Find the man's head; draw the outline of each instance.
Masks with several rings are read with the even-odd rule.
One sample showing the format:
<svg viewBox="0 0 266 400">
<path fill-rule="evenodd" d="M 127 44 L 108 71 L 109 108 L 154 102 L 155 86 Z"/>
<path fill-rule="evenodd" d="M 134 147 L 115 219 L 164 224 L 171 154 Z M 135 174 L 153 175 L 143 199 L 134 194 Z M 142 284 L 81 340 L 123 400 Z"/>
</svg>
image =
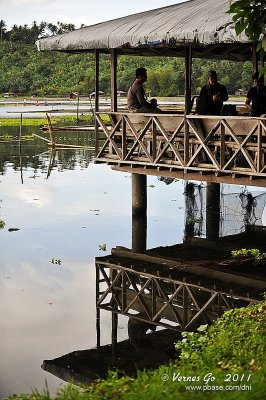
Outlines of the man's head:
<svg viewBox="0 0 266 400">
<path fill-rule="evenodd" d="M 211 69 L 208 73 L 208 81 L 209 85 L 213 86 L 214 85 L 216 84 L 218 79 L 217 80 L 217 75 L 216 71 L 212 70 Z"/>
<path fill-rule="evenodd" d="M 146 68 L 139 67 L 141 68 L 137 68 L 135 72 L 136 76 L 136 79 L 138 79 L 138 81 L 142 82 L 146 82 L 147 78 L 147 72 Z"/>
<path fill-rule="evenodd" d="M 264 83 L 264 76 L 262 76 L 260 77 L 258 72 L 257 71 L 254 75 L 253 73 L 252 79 L 253 77 L 253 82 L 254 86 L 259 86 L 259 87 L 263 85 Z"/>
</svg>

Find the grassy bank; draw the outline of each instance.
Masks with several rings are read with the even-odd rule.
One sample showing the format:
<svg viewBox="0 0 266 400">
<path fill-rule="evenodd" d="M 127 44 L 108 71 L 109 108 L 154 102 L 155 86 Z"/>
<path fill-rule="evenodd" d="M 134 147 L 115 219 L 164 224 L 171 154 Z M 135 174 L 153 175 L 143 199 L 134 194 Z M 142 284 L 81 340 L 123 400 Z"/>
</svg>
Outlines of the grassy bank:
<svg viewBox="0 0 266 400">
<path fill-rule="evenodd" d="M 139 400 L 143 399 L 156 400 L 165 399 L 169 400 L 204 399 L 215 399 L 264 400 L 266 390 L 266 362 L 265 358 L 266 350 L 265 340 L 266 334 L 266 302 L 246 308 L 227 311 L 212 327 L 202 326 L 197 333 L 184 333 L 182 341 L 177 344 L 177 350 L 180 354 L 179 360 L 169 365 L 165 365 L 154 371 L 139 372 L 135 380 L 129 377 L 118 377 L 112 372 L 107 379 L 94 382 L 90 387 L 81 389 L 71 385 L 59 390 L 55 397 L 50 396 L 48 390 L 41 393 L 36 392 L 26 395 L 11 396 L 7 399 L 32 400 L 48 400 L 54 398 L 58 400 L 84 400 L 88 399 L 99 400 Z"/>
<path fill-rule="evenodd" d="M 76 116 L 74 115 L 68 115 L 66 116 L 52 116 L 51 119 L 52 124 L 61 124 L 65 123 L 67 124 L 71 123 L 76 124 Z M 23 126 L 41 126 L 47 124 L 47 118 L 23 118 Z M 5 126 L 19 126 L 20 124 L 20 118 L 0 118 L 0 126 L 4 127 Z M 92 124 L 93 122 L 93 117 L 91 116 L 80 115 L 79 118 L 79 123 L 82 124 Z"/>
</svg>

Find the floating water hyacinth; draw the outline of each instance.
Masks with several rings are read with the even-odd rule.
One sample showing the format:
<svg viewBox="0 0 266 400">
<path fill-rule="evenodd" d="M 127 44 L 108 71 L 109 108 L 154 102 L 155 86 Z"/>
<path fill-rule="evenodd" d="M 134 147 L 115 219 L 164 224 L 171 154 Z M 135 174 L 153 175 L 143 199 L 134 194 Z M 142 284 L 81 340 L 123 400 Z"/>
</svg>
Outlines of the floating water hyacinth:
<svg viewBox="0 0 266 400">
<path fill-rule="evenodd" d="M 3 229 L 5 226 L 6 225 L 4 221 L 2 220 L 0 220 L 0 229 Z"/>
</svg>

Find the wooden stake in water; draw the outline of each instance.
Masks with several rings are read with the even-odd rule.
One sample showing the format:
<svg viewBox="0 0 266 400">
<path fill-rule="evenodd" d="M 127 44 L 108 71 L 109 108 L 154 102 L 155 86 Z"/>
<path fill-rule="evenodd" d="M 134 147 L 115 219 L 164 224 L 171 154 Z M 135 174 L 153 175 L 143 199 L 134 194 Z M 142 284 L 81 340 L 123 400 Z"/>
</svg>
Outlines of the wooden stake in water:
<svg viewBox="0 0 266 400">
<path fill-rule="evenodd" d="M 76 120 L 78 124 L 79 121 L 79 93 L 77 93 L 77 105 L 76 116 Z"/>
<path fill-rule="evenodd" d="M 23 172 L 22 165 L 21 148 L 21 143 L 22 129 L 22 125 L 23 115 L 21 112 L 20 117 L 20 123 L 19 140 L 19 151 L 20 165 L 21 179 L 22 185 L 23 183 Z"/>
</svg>

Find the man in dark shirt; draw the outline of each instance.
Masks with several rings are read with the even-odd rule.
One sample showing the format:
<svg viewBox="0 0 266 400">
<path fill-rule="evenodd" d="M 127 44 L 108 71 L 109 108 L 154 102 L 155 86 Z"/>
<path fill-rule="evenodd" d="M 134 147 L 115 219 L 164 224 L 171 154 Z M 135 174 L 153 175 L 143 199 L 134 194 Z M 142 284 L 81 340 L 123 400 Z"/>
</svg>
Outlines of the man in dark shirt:
<svg viewBox="0 0 266 400">
<path fill-rule="evenodd" d="M 147 81 L 147 70 L 144 68 L 136 68 L 136 77 L 134 81 L 130 87 L 128 91 L 127 97 L 127 101 L 128 109 L 133 112 L 149 112 L 151 113 L 156 112 L 160 112 L 160 110 L 157 106 L 157 99 L 152 99 L 149 103 L 146 99 L 145 91 L 143 87 L 143 83 Z"/>
<path fill-rule="evenodd" d="M 197 110 L 198 114 L 205 115 L 221 115 L 223 104 L 224 101 L 228 100 L 228 95 L 226 87 L 218 82 L 217 73 L 213 70 L 208 71 L 208 83 L 202 87 L 198 100 L 197 106 Z"/>
<path fill-rule="evenodd" d="M 264 77 L 259 77 L 259 73 L 255 73 L 253 76 L 253 87 L 248 91 L 245 104 L 247 108 L 251 113 L 251 116 L 258 117 L 266 113 L 266 87 L 264 84 Z"/>
</svg>

